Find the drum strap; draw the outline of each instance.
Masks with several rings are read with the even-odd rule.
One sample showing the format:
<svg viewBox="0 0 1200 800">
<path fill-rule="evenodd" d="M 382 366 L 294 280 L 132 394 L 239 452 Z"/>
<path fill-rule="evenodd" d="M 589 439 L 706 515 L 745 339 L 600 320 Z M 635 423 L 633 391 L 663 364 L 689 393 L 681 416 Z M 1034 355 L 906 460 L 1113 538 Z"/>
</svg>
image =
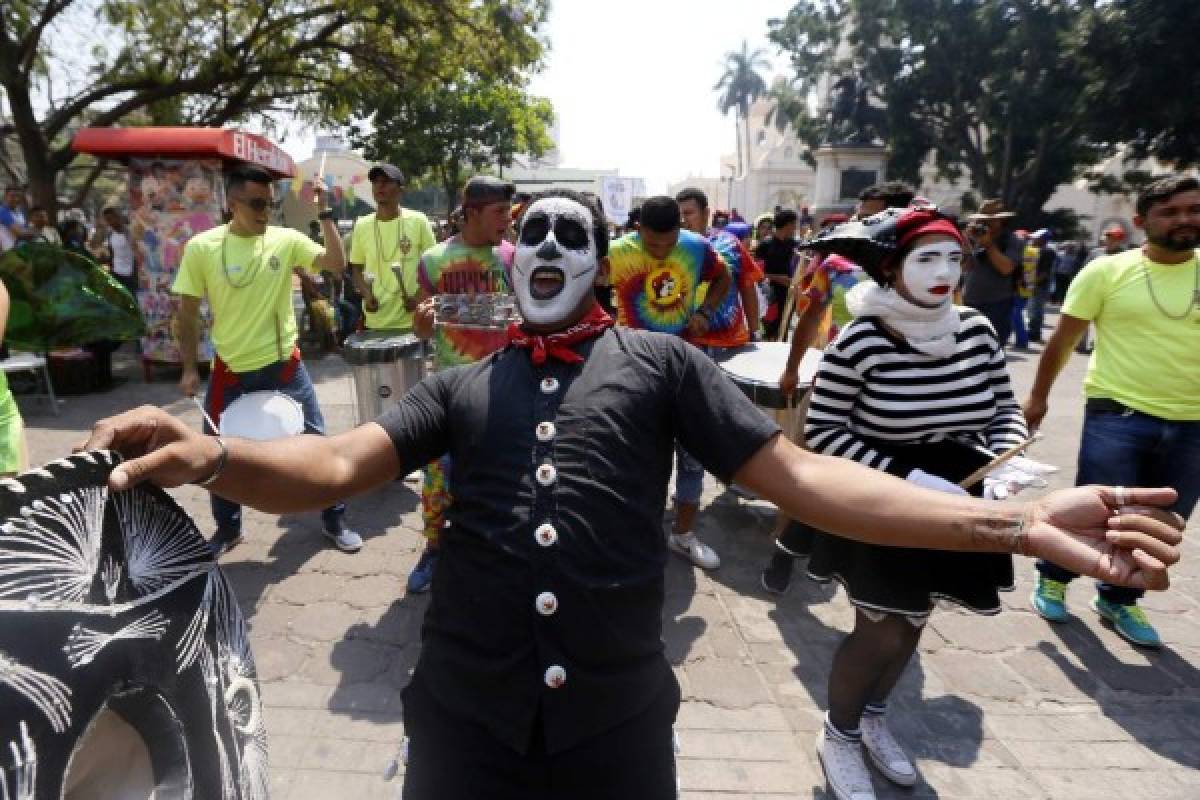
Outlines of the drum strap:
<svg viewBox="0 0 1200 800">
<path fill-rule="evenodd" d="M 220 416 L 228 404 L 225 399 L 229 391 L 240 384 L 239 374 L 232 371 L 218 355 L 214 354 L 207 409 L 209 415 L 215 424 L 220 425 Z M 298 346 L 294 345 L 291 354 L 282 367 L 279 377 L 281 386 L 290 382 L 295 375 L 301 361 L 301 352 Z"/>
</svg>

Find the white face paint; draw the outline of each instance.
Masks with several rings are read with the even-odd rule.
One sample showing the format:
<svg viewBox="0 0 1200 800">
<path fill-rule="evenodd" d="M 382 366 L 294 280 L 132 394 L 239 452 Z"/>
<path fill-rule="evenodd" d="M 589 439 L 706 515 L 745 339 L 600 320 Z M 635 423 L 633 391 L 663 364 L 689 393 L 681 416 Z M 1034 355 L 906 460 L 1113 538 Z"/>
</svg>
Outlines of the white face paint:
<svg viewBox="0 0 1200 800">
<path fill-rule="evenodd" d="M 598 267 L 597 248 L 593 233 L 593 216 L 585 206 L 567 198 L 553 197 L 538 200 L 525 211 L 514 257 L 514 286 L 522 317 L 534 325 L 550 325 L 567 320 L 591 291 Z"/>
<path fill-rule="evenodd" d="M 961 247 L 957 242 L 946 240 L 917 247 L 908 253 L 902 264 L 902 283 L 913 301 L 922 306 L 933 307 L 952 301 L 953 292 L 961 277 L 963 252 Z"/>
</svg>

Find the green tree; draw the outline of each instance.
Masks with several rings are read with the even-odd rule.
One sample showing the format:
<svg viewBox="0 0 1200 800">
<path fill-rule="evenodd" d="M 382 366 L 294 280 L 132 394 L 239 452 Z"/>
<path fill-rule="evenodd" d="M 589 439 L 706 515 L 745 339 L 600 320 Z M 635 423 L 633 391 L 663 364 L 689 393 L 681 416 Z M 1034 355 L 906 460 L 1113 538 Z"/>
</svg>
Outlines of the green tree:
<svg viewBox="0 0 1200 800">
<path fill-rule="evenodd" d="M 362 112 L 374 112 L 369 125 L 353 125 L 349 132 L 352 143 L 363 148 L 368 158 L 396 164 L 410 176 L 430 175 L 447 194 L 448 212 L 453 209 L 465 180 L 473 173 L 511 166 L 517 154 L 542 155 L 553 145 L 547 132 L 554 119 L 550 101 L 528 95 L 523 86 L 462 76 L 456 82 L 414 93 L 396 92 L 389 86 L 376 85 L 359 97 Z"/>
<path fill-rule="evenodd" d="M 1200 29 L 1200 4 L 1190 0 L 1115 0 L 1087 9 L 1069 44 L 1069 55 L 1083 75 L 1084 85 L 1079 104 L 1089 111 L 1087 131 L 1097 142 L 1126 143 L 1130 157 L 1137 159 L 1153 157 L 1181 168 L 1200 164 L 1200 117 L 1197 113 L 1196 98 L 1200 96 L 1200 54 L 1197 50 L 1197 33 Z"/>
<path fill-rule="evenodd" d="M 1087 138 L 1089 111 L 1078 104 L 1086 83 L 1063 45 L 1078 29 L 1084 6 L 1077 2 L 1050 3 L 1032 0 L 801 0 L 784 19 L 770 21 L 770 39 L 788 53 L 800 78 L 812 84 L 822 75 L 862 67 L 886 105 L 891 155 L 889 172 L 915 182 L 922 163 L 932 150 L 940 175 L 954 180 L 966 174 L 979 195 L 999 197 L 1032 222 L 1055 188 L 1101 157 L 1105 150 Z"/>
<path fill-rule="evenodd" d="M 745 163 L 743 156 L 743 141 L 748 152 L 748 134 L 747 123 L 750 104 L 767 92 L 767 85 L 758 70 L 770 67 L 762 49 L 749 50 L 748 43 L 743 41 L 740 50 L 726 53 L 724 61 L 724 70 L 719 80 L 714 86 L 714 91 L 720 92 L 718 107 L 723 114 L 735 111 L 735 132 L 737 143 L 738 175 L 744 175 Z"/>
<path fill-rule="evenodd" d="M 71 132 L 79 127 L 141 124 L 224 125 L 276 112 L 314 121 L 346 119 L 354 85 L 366 79 L 388 81 L 398 90 L 418 90 L 464 71 L 513 80 L 539 60 L 543 46 L 535 34 L 548 12 L 545 0 L 300 0 L 10 0 L 0 7 L 0 86 L 11 112 L 10 125 L 0 129 L 0 136 L 16 141 L 34 202 L 54 209 L 60 176 L 79 156 L 70 149 Z"/>
</svg>

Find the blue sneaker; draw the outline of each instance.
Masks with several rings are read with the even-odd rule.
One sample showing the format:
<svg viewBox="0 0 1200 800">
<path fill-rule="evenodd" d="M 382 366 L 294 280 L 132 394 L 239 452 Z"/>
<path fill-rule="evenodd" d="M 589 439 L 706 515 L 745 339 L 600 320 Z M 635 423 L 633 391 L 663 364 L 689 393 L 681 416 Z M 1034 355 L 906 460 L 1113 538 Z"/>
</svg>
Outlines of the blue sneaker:
<svg viewBox="0 0 1200 800">
<path fill-rule="evenodd" d="M 423 593 L 429 590 L 432 584 L 433 576 L 438 558 L 438 553 L 435 549 L 426 548 L 408 577 L 407 584 L 408 593 Z"/>
<path fill-rule="evenodd" d="M 1052 622 L 1065 622 L 1070 619 L 1070 615 L 1065 605 L 1065 594 L 1067 587 L 1066 583 L 1049 579 L 1039 574 L 1036 588 L 1031 596 L 1031 602 L 1034 609 L 1041 617 Z"/>
<path fill-rule="evenodd" d="M 1103 618 L 1112 623 L 1114 630 L 1123 638 L 1136 645 L 1149 648 L 1160 648 L 1163 644 L 1154 627 L 1149 623 L 1143 610 L 1135 604 L 1121 605 L 1108 602 L 1097 595 L 1092 601 L 1092 608 Z"/>
</svg>

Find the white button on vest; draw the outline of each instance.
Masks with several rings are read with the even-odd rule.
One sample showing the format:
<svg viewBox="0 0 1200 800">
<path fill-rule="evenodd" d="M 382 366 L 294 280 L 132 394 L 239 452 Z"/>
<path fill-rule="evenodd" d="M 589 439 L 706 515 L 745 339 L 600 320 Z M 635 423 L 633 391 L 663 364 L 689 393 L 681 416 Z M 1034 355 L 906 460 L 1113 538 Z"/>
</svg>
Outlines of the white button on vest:
<svg viewBox="0 0 1200 800">
<path fill-rule="evenodd" d="M 544 677 L 544 681 L 547 686 L 553 689 L 559 688 L 565 684 L 566 680 L 566 672 L 564 668 L 558 665 L 551 665 L 545 672 Z"/>
<path fill-rule="evenodd" d="M 554 466 L 549 464 L 543 464 L 537 468 L 535 475 L 537 482 L 543 486 L 551 486 L 555 481 L 557 476 L 557 472 Z"/>
<path fill-rule="evenodd" d="M 535 538 L 539 545 L 543 547 L 548 547 L 554 545 L 558 539 L 558 535 L 556 530 L 550 523 L 546 523 L 539 526 L 535 529 Z"/>
<path fill-rule="evenodd" d="M 552 394 L 558 391 L 560 383 L 555 377 L 546 377 L 541 382 L 540 387 L 542 392 L 546 394 Z"/>
<path fill-rule="evenodd" d="M 538 613 L 544 616 L 550 616 L 554 614 L 558 607 L 558 601 L 555 595 L 551 592 L 542 592 L 537 597 L 535 601 L 535 606 Z"/>
<path fill-rule="evenodd" d="M 535 431 L 536 438 L 541 442 L 547 442 L 554 438 L 556 431 L 556 426 L 551 422 L 541 422 L 536 426 Z"/>
</svg>

